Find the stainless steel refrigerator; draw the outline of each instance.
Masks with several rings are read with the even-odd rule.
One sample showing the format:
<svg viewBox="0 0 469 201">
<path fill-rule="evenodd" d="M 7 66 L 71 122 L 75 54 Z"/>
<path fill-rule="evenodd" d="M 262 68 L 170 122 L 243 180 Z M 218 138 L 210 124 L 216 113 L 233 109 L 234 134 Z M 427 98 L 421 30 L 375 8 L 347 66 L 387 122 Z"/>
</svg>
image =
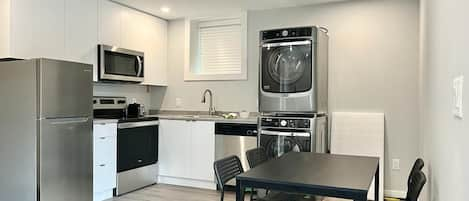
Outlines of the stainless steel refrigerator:
<svg viewBox="0 0 469 201">
<path fill-rule="evenodd" d="M 0 132 L 0 201 L 92 201 L 93 176 L 92 167 L 92 65 L 47 59 L 32 59 L 18 61 L 0 62 Z"/>
</svg>

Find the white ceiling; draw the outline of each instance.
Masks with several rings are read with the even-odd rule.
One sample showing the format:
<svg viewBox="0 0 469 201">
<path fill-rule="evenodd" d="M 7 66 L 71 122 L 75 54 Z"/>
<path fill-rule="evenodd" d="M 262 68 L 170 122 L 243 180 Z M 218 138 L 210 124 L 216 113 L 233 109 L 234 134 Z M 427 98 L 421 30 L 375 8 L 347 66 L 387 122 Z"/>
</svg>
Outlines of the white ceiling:
<svg viewBox="0 0 469 201">
<path fill-rule="evenodd" d="M 260 10 L 278 8 L 299 6 L 316 4 L 339 1 L 344 1 L 342 0 L 112 0 L 129 6 L 155 15 L 167 19 L 174 19 L 186 17 L 205 17 L 225 15 L 231 15 L 238 14 L 243 11 L 252 10 Z M 170 12 L 166 13 L 161 11 L 161 7 L 170 7 Z"/>
</svg>

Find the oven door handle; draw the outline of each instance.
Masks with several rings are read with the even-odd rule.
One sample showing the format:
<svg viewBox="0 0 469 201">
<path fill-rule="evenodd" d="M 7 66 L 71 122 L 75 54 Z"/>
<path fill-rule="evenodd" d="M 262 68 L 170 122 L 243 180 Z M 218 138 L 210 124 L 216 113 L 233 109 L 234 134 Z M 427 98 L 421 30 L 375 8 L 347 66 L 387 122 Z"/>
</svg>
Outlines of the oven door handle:
<svg viewBox="0 0 469 201">
<path fill-rule="evenodd" d="M 135 128 L 140 127 L 155 126 L 159 125 L 159 121 L 144 121 L 142 122 L 137 122 L 119 123 L 118 125 L 118 129 L 122 129 Z"/>
<path fill-rule="evenodd" d="M 308 45 L 312 43 L 311 40 L 305 40 L 303 41 L 284 42 L 268 43 L 262 45 L 262 47 L 268 47 L 266 48 L 273 47 L 290 46 L 301 45 Z"/>
<path fill-rule="evenodd" d="M 282 136 L 286 136 L 303 137 L 310 137 L 311 135 L 311 133 L 307 132 L 289 132 L 275 131 L 265 130 L 261 130 L 261 134 L 266 135 Z"/>
</svg>

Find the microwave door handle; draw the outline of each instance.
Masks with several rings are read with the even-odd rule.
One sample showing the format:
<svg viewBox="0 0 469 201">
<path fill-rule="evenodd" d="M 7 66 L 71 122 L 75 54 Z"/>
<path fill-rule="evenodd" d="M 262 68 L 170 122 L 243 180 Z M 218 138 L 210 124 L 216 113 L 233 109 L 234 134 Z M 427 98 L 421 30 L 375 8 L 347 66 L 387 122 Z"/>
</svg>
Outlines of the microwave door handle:
<svg viewBox="0 0 469 201">
<path fill-rule="evenodd" d="M 138 64 L 137 76 L 140 77 L 141 75 L 143 66 L 142 63 L 140 56 L 136 56 Z"/>
</svg>

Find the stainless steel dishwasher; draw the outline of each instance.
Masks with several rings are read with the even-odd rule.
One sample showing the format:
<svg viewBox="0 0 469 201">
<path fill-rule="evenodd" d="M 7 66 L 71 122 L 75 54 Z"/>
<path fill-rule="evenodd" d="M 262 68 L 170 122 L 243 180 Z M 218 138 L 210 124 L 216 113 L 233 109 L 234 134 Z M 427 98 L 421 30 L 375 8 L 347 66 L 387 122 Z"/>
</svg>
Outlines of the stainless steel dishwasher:
<svg viewBox="0 0 469 201">
<path fill-rule="evenodd" d="M 215 123 L 215 158 L 216 160 L 232 155 L 237 155 L 240 159 L 243 166 L 244 170 L 248 170 L 249 166 L 246 155 L 246 151 L 257 147 L 257 136 L 258 138 L 257 124 L 239 123 Z M 229 180 L 228 185 L 235 186 L 235 181 L 234 179 L 230 181 Z"/>
</svg>

